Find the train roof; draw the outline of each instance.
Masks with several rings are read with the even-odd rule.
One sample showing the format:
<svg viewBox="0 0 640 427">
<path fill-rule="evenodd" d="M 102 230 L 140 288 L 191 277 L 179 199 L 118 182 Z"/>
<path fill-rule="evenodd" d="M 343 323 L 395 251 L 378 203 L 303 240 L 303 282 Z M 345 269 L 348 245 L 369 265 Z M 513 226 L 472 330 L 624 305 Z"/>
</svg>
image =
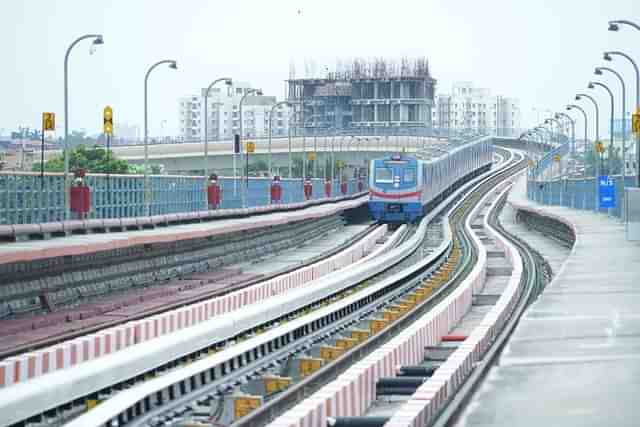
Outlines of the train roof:
<svg viewBox="0 0 640 427">
<path fill-rule="evenodd" d="M 431 141 L 425 144 L 423 148 L 418 152 L 409 154 L 403 152 L 401 156 L 406 159 L 415 159 L 428 162 L 435 161 L 446 156 L 447 155 L 463 149 L 486 140 L 486 138 L 478 138 L 473 140 L 460 142 L 459 141 L 441 140 Z M 392 155 L 390 156 L 386 156 L 383 160 L 394 160 L 396 155 Z"/>
</svg>

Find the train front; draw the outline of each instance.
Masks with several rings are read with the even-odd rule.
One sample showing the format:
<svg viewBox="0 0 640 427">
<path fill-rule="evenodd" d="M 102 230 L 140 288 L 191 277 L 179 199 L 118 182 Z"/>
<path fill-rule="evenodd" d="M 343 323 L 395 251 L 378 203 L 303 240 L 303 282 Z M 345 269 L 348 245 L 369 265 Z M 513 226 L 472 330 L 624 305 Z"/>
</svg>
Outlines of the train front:
<svg viewBox="0 0 640 427">
<path fill-rule="evenodd" d="M 370 165 L 369 184 L 369 190 L 370 196 L 369 207 L 372 217 L 376 220 L 386 222 L 413 222 L 422 215 L 420 176 L 419 164 L 416 158 L 394 155 L 383 159 L 373 160 Z"/>
</svg>

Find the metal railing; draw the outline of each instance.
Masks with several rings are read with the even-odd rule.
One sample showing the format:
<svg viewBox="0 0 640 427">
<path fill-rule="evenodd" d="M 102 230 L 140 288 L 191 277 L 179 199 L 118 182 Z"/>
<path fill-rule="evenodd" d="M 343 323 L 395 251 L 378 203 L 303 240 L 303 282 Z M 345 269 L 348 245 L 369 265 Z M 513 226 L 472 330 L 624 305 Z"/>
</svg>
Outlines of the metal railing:
<svg viewBox="0 0 640 427">
<path fill-rule="evenodd" d="M 27 224 L 60 221 L 64 219 L 64 176 L 59 173 L 47 173 L 42 177 L 38 173 L 0 172 L 0 224 Z M 116 218 L 145 216 L 144 195 L 144 177 L 140 175 L 110 175 L 108 179 L 105 174 L 88 174 L 85 178 L 85 182 L 91 189 L 91 209 L 87 218 Z M 203 176 L 187 176 L 159 175 L 150 177 L 151 194 L 150 215 L 191 212 L 205 209 L 206 204 L 204 187 L 206 182 Z M 271 179 L 250 177 L 248 181 L 238 178 L 234 186 L 234 178 L 223 177 L 218 180 L 222 190 L 220 209 L 243 207 L 243 199 L 246 193 L 246 208 L 270 204 L 270 189 Z M 283 189 L 281 203 L 301 202 L 305 200 L 302 179 L 285 179 L 281 181 Z M 324 181 L 317 178 L 311 180 L 313 185 L 312 199 L 325 198 Z M 357 180 L 352 178 L 347 181 L 347 195 L 353 195 L 358 191 Z M 336 178 L 333 182 L 331 193 L 332 197 L 341 195 L 340 181 Z"/>
<path fill-rule="evenodd" d="M 635 187 L 635 177 L 631 175 L 624 176 L 624 184 L 622 175 L 611 175 L 610 179 L 615 183 L 615 197 L 616 203 L 614 208 L 597 208 L 597 194 L 595 177 L 573 178 L 562 176 L 549 179 L 542 179 L 543 173 L 553 167 L 556 155 L 563 157 L 569 154 L 569 143 L 563 143 L 540 158 L 530 170 L 527 182 L 527 198 L 542 204 L 563 206 L 576 209 L 596 211 L 620 218 L 624 217 L 624 210 L 625 196 L 624 187 Z"/>
</svg>

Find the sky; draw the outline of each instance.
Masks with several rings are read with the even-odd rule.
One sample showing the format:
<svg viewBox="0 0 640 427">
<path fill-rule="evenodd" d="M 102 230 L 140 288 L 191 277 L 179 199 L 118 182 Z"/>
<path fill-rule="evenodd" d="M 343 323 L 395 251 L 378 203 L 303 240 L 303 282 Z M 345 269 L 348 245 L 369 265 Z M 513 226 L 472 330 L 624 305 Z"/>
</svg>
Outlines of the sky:
<svg viewBox="0 0 640 427">
<path fill-rule="evenodd" d="M 395 1 L 361 0 L 232 0 L 4 0 L 0 3 L 0 134 L 6 134 L 20 126 L 39 127 L 43 110 L 57 113 L 58 136 L 63 134 L 63 86 L 64 54 L 71 41 L 86 33 L 103 33 L 105 44 L 90 52 L 90 42 L 83 41 L 74 48 L 69 60 L 70 128 L 98 133 L 102 122 L 102 110 L 107 104 L 113 107 L 115 120 L 142 126 L 144 75 L 149 66 L 160 59 L 176 59 L 178 71 L 163 66 L 153 71 L 149 83 L 149 135 L 176 135 L 178 131 L 178 98 L 198 91 L 218 77 L 229 76 L 263 89 L 265 95 L 284 96 L 284 83 L 293 60 L 298 77 L 304 74 L 304 60 L 332 68 L 337 59 L 357 57 L 428 57 L 433 77 L 437 79 L 437 93 L 450 93 L 452 82 L 465 79 L 500 95 L 519 98 L 525 127 L 532 126 L 549 111 L 562 111 L 578 92 L 584 92 L 596 66 L 603 65 L 602 52 L 609 49 L 625 51 L 640 61 L 640 32 L 628 26 L 616 33 L 607 31 L 608 19 L 627 19 L 640 23 L 640 0 L 405 0 Z M 628 109 L 635 103 L 635 77 L 631 65 L 618 58 L 609 65 L 620 71 L 626 80 Z M 601 105 L 601 129 L 606 129 L 610 104 L 605 90 L 592 91 Z M 597 78 L 613 87 L 616 97 L 620 92 L 620 84 L 610 75 Z M 616 114 L 620 114 L 619 97 Z"/>
</svg>

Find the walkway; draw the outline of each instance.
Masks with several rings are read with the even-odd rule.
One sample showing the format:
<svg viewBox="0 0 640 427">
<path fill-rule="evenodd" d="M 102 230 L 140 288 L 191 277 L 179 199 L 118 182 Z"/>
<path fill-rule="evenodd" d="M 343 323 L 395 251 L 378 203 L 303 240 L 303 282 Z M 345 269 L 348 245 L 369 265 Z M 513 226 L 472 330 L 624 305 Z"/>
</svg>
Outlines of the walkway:
<svg viewBox="0 0 640 427">
<path fill-rule="evenodd" d="M 571 253 L 543 294 L 525 313 L 500 358 L 472 399 L 456 426 L 606 426 L 640 426 L 640 406 L 637 394 L 640 389 L 640 242 L 625 241 L 624 226 L 619 221 L 589 212 L 560 207 L 539 205 L 525 199 L 525 181 L 520 179 L 508 200 L 516 207 L 534 210 L 541 214 L 554 216 L 574 225 L 577 233 L 577 241 Z M 556 245 L 552 257 L 558 254 Z"/>
</svg>

